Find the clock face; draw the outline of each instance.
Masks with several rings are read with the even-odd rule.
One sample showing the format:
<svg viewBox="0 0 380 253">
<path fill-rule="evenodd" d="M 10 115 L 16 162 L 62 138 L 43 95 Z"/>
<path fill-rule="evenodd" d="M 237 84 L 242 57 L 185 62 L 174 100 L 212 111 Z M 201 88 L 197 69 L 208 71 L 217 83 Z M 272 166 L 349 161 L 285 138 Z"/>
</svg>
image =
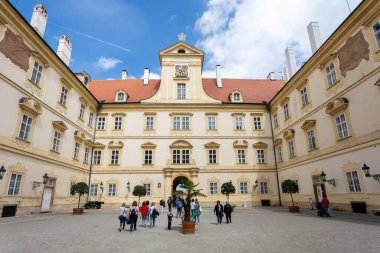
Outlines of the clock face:
<svg viewBox="0 0 380 253">
<path fill-rule="evenodd" d="M 175 68 L 175 76 L 178 77 L 188 77 L 188 66 L 186 65 L 176 65 Z"/>
</svg>

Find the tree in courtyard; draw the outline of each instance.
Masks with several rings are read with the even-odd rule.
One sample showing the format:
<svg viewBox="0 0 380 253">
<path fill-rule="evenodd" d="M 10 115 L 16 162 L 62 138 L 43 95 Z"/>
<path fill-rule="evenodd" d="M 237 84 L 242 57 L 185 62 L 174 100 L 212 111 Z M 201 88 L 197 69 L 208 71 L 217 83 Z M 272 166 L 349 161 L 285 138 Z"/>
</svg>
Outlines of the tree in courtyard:
<svg viewBox="0 0 380 253">
<path fill-rule="evenodd" d="M 292 206 L 294 207 L 294 203 L 292 195 L 293 194 L 298 192 L 298 187 L 297 183 L 290 179 L 288 179 L 284 181 L 283 180 L 282 185 L 281 183 L 283 193 L 285 193 L 290 194 L 292 202 Z"/>
<path fill-rule="evenodd" d="M 89 188 L 87 184 L 83 182 L 79 182 L 73 185 L 72 186 L 70 190 L 71 195 L 79 194 L 78 205 L 78 209 L 80 205 L 80 201 L 81 197 L 82 196 L 89 193 Z"/>
<path fill-rule="evenodd" d="M 222 184 L 221 189 L 221 193 L 227 197 L 227 202 L 229 202 L 229 196 L 230 194 L 234 194 L 236 191 L 236 190 L 233 184 L 232 183 L 231 179 L 230 181 Z"/>
<path fill-rule="evenodd" d="M 136 185 L 134 188 L 133 192 L 133 196 L 137 196 L 138 198 L 138 207 L 140 202 L 140 197 L 146 196 L 146 194 L 147 192 L 145 187 L 141 185 Z"/>
</svg>

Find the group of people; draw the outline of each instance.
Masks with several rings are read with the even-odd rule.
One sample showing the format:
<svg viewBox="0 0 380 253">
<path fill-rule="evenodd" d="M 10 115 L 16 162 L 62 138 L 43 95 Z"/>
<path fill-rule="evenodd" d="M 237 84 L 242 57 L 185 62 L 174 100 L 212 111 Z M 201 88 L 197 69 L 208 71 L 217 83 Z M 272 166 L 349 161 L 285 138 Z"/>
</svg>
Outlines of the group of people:
<svg viewBox="0 0 380 253">
<path fill-rule="evenodd" d="M 191 199 L 190 203 L 187 203 L 187 200 L 181 197 L 172 196 L 174 197 L 169 197 L 167 201 L 169 212 L 170 214 L 172 207 L 177 209 L 176 210 L 176 219 L 181 218 L 182 220 L 187 219 L 189 215 L 191 217 L 189 218 L 197 223 L 195 224 L 199 224 L 200 220 L 200 216 L 202 211 L 202 209 L 199 202 L 198 203 L 198 199 Z M 187 210 L 186 205 L 190 205 L 190 213 L 187 213 Z"/>
<path fill-rule="evenodd" d="M 214 213 L 217 217 L 217 225 L 222 224 L 222 220 L 224 216 L 225 213 L 226 217 L 226 222 L 227 224 L 232 223 L 231 218 L 231 214 L 233 210 L 231 205 L 227 201 L 226 203 L 223 207 L 222 203 L 221 205 L 219 200 L 218 199 L 217 203 L 214 208 Z"/>
</svg>

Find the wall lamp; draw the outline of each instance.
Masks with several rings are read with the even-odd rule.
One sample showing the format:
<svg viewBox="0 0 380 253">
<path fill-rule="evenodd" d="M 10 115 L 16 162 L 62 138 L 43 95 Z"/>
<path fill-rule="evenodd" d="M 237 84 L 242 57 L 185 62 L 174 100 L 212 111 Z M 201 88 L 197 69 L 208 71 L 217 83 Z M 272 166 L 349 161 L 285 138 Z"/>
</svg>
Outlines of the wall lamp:
<svg viewBox="0 0 380 253">
<path fill-rule="evenodd" d="M 329 184 L 334 186 L 335 188 L 336 186 L 336 179 L 328 179 L 327 181 L 326 177 L 326 173 L 325 175 L 324 171 L 322 171 L 321 175 L 320 175 L 323 181 L 323 182 L 327 182 Z"/>
<path fill-rule="evenodd" d="M 158 186 L 158 188 L 161 188 L 161 183 L 159 181 Z"/>
<path fill-rule="evenodd" d="M 256 178 L 255 183 L 253 186 L 253 188 L 255 191 L 258 186 L 258 181 Z"/>
<path fill-rule="evenodd" d="M 42 182 L 38 182 L 34 181 L 33 184 L 33 189 L 37 188 L 41 185 L 44 184 L 44 186 L 47 182 L 49 178 L 46 172 L 43 177 L 43 181 Z"/>
<path fill-rule="evenodd" d="M 103 182 L 100 183 L 100 188 L 103 194 L 104 189 L 103 184 Z"/>
<path fill-rule="evenodd" d="M 5 165 L 1 166 L 0 171 L 0 180 L 2 180 L 4 175 L 6 171 L 5 167 L 3 166 Z"/>
<path fill-rule="evenodd" d="M 370 171 L 370 167 L 368 166 L 364 163 L 362 169 L 364 172 L 366 177 L 371 177 L 375 180 L 380 182 L 380 174 L 372 174 L 371 176 Z"/>
<path fill-rule="evenodd" d="M 127 185 L 127 189 L 129 193 L 130 190 L 130 182 L 128 180 Z"/>
</svg>

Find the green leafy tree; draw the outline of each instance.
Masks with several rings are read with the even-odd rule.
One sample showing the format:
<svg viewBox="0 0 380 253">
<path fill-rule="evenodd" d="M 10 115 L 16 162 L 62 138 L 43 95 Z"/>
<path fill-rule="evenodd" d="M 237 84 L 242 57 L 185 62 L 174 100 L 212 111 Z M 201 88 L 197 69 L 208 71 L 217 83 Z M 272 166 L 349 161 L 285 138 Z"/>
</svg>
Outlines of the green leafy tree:
<svg viewBox="0 0 380 253">
<path fill-rule="evenodd" d="M 140 197 L 146 196 L 146 194 L 147 192 L 145 187 L 141 185 L 136 185 L 134 188 L 132 195 L 133 193 L 133 195 L 138 197 L 138 207 L 140 202 Z"/>
<path fill-rule="evenodd" d="M 283 180 L 282 185 L 281 183 L 283 193 L 285 193 L 290 194 L 292 202 L 293 207 L 294 207 L 294 203 L 292 195 L 293 194 L 298 192 L 298 187 L 297 183 L 290 179 L 288 179 L 284 181 Z"/>
<path fill-rule="evenodd" d="M 234 194 L 236 191 L 236 190 L 233 184 L 232 185 L 232 181 L 228 181 L 230 182 L 223 183 L 221 187 L 221 193 L 227 197 L 227 202 L 229 202 L 229 196 L 230 194 Z"/>
<path fill-rule="evenodd" d="M 78 205 L 78 209 L 80 205 L 80 201 L 81 197 L 82 196 L 89 193 L 89 188 L 87 184 L 83 182 L 79 182 L 73 185 L 72 186 L 70 190 L 71 195 L 79 194 Z"/>
</svg>

